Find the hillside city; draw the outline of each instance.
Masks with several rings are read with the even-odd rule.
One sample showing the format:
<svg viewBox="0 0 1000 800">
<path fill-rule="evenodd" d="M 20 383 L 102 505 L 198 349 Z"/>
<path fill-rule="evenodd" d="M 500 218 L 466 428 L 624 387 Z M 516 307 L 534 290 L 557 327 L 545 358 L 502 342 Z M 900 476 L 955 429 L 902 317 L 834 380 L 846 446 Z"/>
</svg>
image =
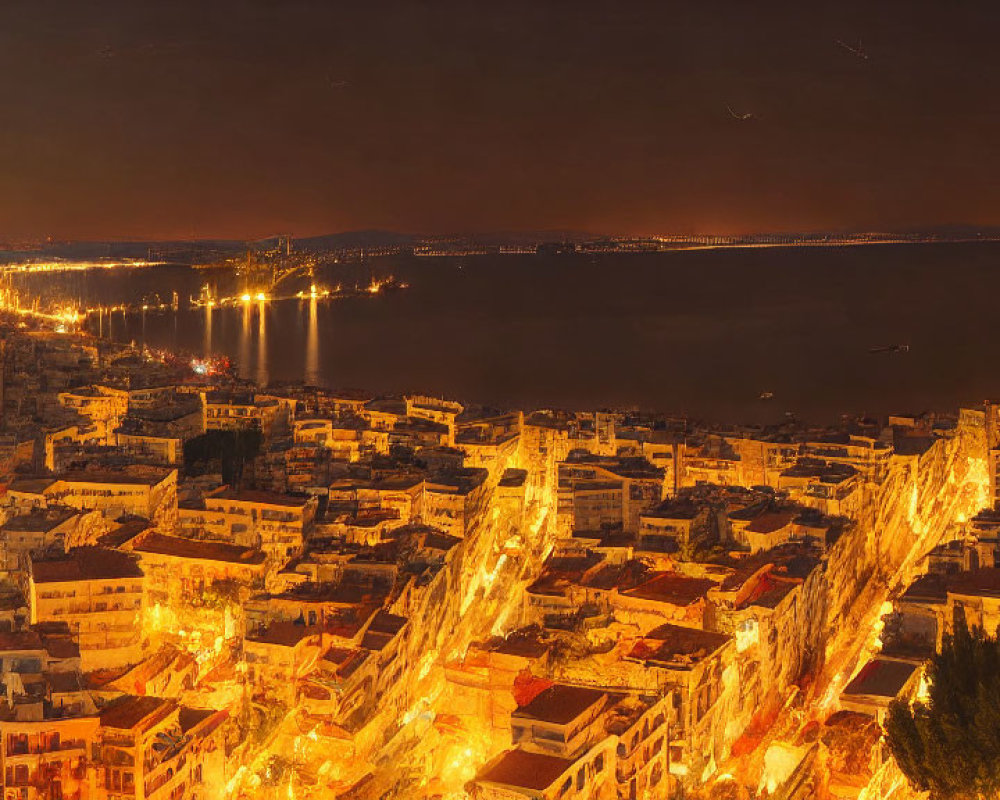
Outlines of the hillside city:
<svg viewBox="0 0 1000 800">
<path fill-rule="evenodd" d="M 908 413 L 817 427 L 791 419 L 774 426 L 725 426 L 635 411 L 490 408 L 421 393 L 390 397 L 304 385 L 257 386 L 229 369 L 101 340 L 72 329 L 11 315 L 3 321 L 0 384 L 0 773 L 8 800 L 152 800 L 433 798 L 487 800 L 602 798 L 860 798 L 916 796 L 886 746 L 882 727 L 890 702 L 926 696 L 926 665 L 958 617 L 992 632 L 1000 622 L 999 404 L 985 403 L 947 413 Z"/>
</svg>

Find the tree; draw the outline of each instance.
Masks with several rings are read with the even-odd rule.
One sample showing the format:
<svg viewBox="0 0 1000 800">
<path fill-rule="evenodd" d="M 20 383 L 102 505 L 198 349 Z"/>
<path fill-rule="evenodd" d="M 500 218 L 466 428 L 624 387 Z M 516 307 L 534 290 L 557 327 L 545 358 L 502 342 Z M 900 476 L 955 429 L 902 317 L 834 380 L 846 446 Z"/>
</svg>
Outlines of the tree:
<svg viewBox="0 0 1000 800">
<path fill-rule="evenodd" d="M 245 465 L 253 460 L 260 452 L 263 439 L 260 429 L 250 428 L 238 430 L 212 430 L 186 441 L 184 445 L 184 461 L 186 474 L 191 475 L 203 474 L 213 464 L 218 464 L 224 482 L 238 488 L 242 483 Z"/>
<path fill-rule="evenodd" d="M 928 668 L 929 697 L 927 702 L 908 703 L 896 700 L 890 707 L 886 721 L 887 743 L 902 771 L 917 790 L 929 791 L 934 799 L 947 800 L 963 798 L 996 797 L 1000 791 L 1000 642 L 979 628 L 968 630 L 963 617 L 955 620 L 954 634 L 945 637 L 940 651 L 932 660 Z"/>
</svg>

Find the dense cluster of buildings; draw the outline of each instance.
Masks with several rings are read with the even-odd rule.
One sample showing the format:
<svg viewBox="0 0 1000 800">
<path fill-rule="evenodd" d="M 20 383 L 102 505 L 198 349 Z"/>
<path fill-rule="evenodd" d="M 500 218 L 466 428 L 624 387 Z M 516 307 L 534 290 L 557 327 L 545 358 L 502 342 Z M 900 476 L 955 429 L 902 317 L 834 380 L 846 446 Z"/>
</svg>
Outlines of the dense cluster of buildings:
<svg viewBox="0 0 1000 800">
<path fill-rule="evenodd" d="M 809 741 L 777 742 L 772 723 L 822 667 L 814 599 L 896 477 L 925 471 L 933 449 L 971 425 L 988 438 L 997 426 L 992 405 L 955 419 L 925 415 L 855 420 L 833 429 L 718 427 L 636 413 L 496 410 L 423 395 L 389 397 L 300 386 L 260 387 L 78 336 L 10 326 L 4 333 L 0 418 L 0 775 L 9 800 L 163 800 L 259 797 L 661 798 L 732 776 L 722 766 L 759 753 L 760 792 L 793 791 L 820 741 L 828 759 L 851 760 L 835 742 L 866 737 L 869 758 L 834 781 L 839 796 L 857 796 L 864 785 L 855 775 L 877 768 L 877 729 L 890 699 L 919 691 L 923 663 L 957 614 L 993 630 L 1000 621 L 1000 515 L 989 510 L 963 520 L 949 543 L 935 545 L 879 625 L 879 646 L 860 650 Z M 982 461 L 1000 466 L 1000 443 L 989 440 Z"/>
</svg>

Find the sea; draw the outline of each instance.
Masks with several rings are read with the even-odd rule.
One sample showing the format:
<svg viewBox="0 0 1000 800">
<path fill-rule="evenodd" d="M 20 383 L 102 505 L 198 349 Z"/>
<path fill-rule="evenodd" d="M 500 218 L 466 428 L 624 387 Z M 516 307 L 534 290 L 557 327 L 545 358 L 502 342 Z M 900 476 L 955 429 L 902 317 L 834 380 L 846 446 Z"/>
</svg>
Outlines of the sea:
<svg viewBox="0 0 1000 800">
<path fill-rule="evenodd" d="M 202 270 L 183 264 L 16 275 L 13 280 L 24 292 L 50 299 L 61 297 L 86 306 L 180 301 L 176 310 L 119 313 L 87 321 L 91 331 L 108 339 L 205 356 L 229 356 L 242 375 L 260 382 L 299 381 L 336 388 L 362 388 L 386 394 L 416 391 L 505 408 L 640 409 L 716 421 L 767 423 L 790 417 L 825 423 L 843 415 L 950 411 L 1000 395 L 1000 314 L 1000 242 L 704 249 L 638 254 L 431 257 L 395 256 L 323 267 L 315 276 L 289 279 L 275 294 L 307 293 L 311 281 L 323 286 L 363 284 L 370 277 L 395 276 L 407 289 L 331 300 L 289 299 L 210 309 L 188 306 L 206 284 L 219 296 L 241 292 L 236 276 L 225 270 Z"/>
</svg>

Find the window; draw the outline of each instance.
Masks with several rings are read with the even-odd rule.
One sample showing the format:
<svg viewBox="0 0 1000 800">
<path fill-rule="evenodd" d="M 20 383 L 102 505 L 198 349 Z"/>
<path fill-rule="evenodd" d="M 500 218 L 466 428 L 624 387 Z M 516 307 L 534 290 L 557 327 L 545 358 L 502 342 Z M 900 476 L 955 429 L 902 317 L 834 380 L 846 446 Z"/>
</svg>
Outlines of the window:
<svg viewBox="0 0 1000 800">
<path fill-rule="evenodd" d="M 603 753 L 597 756 L 593 762 L 594 766 L 594 771 L 598 774 L 604 771 L 604 757 Z"/>
</svg>

